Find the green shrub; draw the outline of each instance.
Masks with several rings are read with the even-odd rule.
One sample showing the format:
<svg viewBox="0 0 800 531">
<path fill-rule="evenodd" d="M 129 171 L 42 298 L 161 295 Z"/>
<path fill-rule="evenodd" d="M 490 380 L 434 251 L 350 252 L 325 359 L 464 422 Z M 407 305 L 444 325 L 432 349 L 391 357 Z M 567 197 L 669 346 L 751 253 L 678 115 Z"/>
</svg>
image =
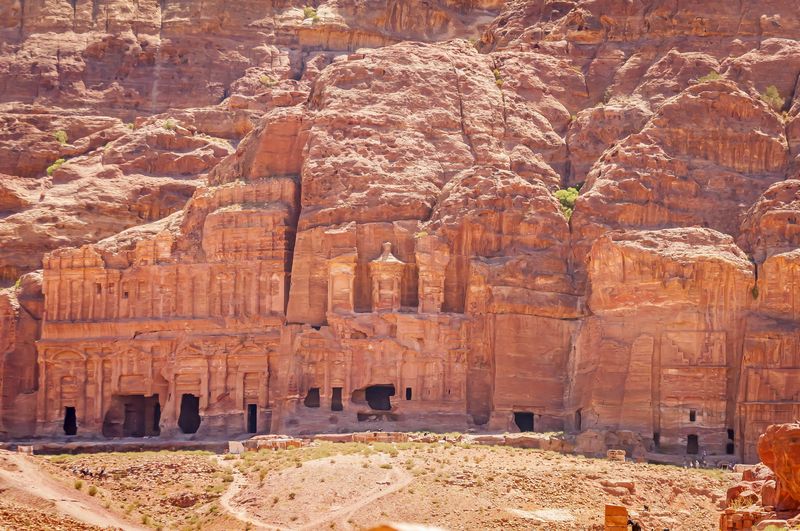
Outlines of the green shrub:
<svg viewBox="0 0 800 531">
<path fill-rule="evenodd" d="M 83 481 L 81 480 L 75 480 L 73 485 L 76 490 L 81 490 L 83 486 Z"/>
<path fill-rule="evenodd" d="M 495 80 L 496 85 L 501 88 L 503 85 L 504 81 L 502 78 L 501 73 L 499 69 L 495 68 L 494 70 L 493 68 L 493 73 Z"/>
<path fill-rule="evenodd" d="M 776 86 L 774 85 L 769 85 L 766 89 L 761 95 L 762 100 L 769 105 L 772 109 L 776 111 L 780 111 L 784 107 L 785 103 L 785 99 L 781 96 Z"/>
<path fill-rule="evenodd" d="M 754 285 L 752 289 L 751 290 L 751 294 L 753 298 L 754 299 L 758 299 L 759 295 L 759 290 L 757 285 Z"/>
<path fill-rule="evenodd" d="M 307 6 L 303 8 L 304 21 L 306 19 L 312 19 L 312 21 L 314 21 L 318 20 L 317 11 L 314 7 L 308 6 Z"/>
<path fill-rule="evenodd" d="M 700 83 L 717 80 L 721 79 L 721 75 L 715 71 L 711 71 L 706 75 L 699 78 L 698 77 L 698 82 Z"/>
<path fill-rule="evenodd" d="M 163 128 L 170 131 L 174 130 L 177 126 L 177 124 L 175 120 L 171 118 L 166 119 L 162 124 Z"/>
<path fill-rule="evenodd" d="M 66 162 L 64 158 L 59 158 L 52 164 L 47 168 L 46 172 L 48 176 L 52 176 L 53 173 L 57 170 Z"/>
<path fill-rule="evenodd" d="M 555 198 L 559 201 L 562 212 L 568 221 L 570 219 L 579 193 L 578 189 L 575 187 L 570 187 L 566 189 L 558 190 L 554 193 Z"/>
<path fill-rule="evenodd" d="M 68 138 L 67 133 L 63 130 L 59 130 L 55 132 L 54 131 L 53 136 L 59 143 L 63 145 L 68 143 Z"/>
<path fill-rule="evenodd" d="M 90 496 L 94 496 L 97 494 L 98 490 L 96 486 L 92 485 L 88 488 L 88 491 L 87 491 Z"/>
<path fill-rule="evenodd" d="M 262 75 L 259 79 L 260 83 L 265 86 L 269 87 L 273 86 L 278 83 L 277 82 L 277 81 L 268 75 Z"/>
</svg>

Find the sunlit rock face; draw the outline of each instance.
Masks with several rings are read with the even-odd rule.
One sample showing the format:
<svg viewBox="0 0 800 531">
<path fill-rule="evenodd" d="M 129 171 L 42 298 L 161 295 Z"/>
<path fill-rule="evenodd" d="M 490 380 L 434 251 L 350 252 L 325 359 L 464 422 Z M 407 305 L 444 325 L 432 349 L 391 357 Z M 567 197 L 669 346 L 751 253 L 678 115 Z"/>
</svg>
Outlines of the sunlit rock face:
<svg viewBox="0 0 800 531">
<path fill-rule="evenodd" d="M 711 454 L 755 462 L 758 437 L 769 424 L 797 419 L 800 400 L 797 220 L 800 123 L 796 93 L 800 64 L 798 12 L 787 3 L 657 2 L 649 7 L 614 1 L 528 2 L 326 2 L 312 9 L 298 2 L 247 1 L 232 10 L 223 3 L 162 2 L 155 6 L 44 1 L 0 7 L 0 124 L 0 277 L 9 288 L 0 294 L 0 434 L 7 436 L 142 436 L 218 438 L 250 432 L 334 432 L 366 429 L 633 432 L 647 451 L 677 454 Z M 575 205 L 562 205 L 553 193 L 573 185 L 581 189 Z"/>
</svg>

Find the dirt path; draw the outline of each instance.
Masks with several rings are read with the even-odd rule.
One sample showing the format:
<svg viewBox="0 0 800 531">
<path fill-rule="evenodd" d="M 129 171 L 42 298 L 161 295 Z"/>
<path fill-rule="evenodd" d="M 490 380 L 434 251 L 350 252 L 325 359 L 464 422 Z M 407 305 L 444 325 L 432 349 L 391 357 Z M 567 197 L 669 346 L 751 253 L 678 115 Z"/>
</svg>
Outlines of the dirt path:
<svg viewBox="0 0 800 531">
<path fill-rule="evenodd" d="M 350 503 L 337 510 L 304 525 L 297 529 L 304 530 L 320 529 L 324 524 L 349 520 L 352 515 L 365 506 L 381 498 L 398 491 L 411 483 L 414 479 L 412 475 L 401 469 L 393 468 L 383 481 L 390 483 L 390 487 L 385 490 L 380 490 Z"/>
<path fill-rule="evenodd" d="M 30 458 L 24 455 L 3 451 L 0 455 L 7 466 L 0 467 L 0 483 L 10 488 L 23 492 L 28 495 L 46 500 L 53 503 L 57 512 L 82 522 L 99 527 L 138 531 L 147 529 L 124 520 L 120 517 L 109 511 L 92 498 L 77 491 L 61 483 L 40 469 L 38 465 Z"/>
<path fill-rule="evenodd" d="M 321 517 L 297 527 L 284 528 L 262 521 L 250 515 L 245 508 L 241 507 L 233 501 L 235 497 L 247 483 L 247 478 L 237 468 L 231 468 L 234 478 L 228 489 L 220 499 L 221 506 L 229 513 L 241 521 L 261 529 L 265 529 L 273 531 L 301 531 L 319 529 L 332 522 L 340 523 L 349 520 L 353 514 L 365 506 L 381 498 L 398 491 L 411 483 L 414 479 L 412 475 L 401 469 L 393 468 L 380 482 L 390 485 L 388 489 L 383 490 L 377 489 L 371 493 L 333 511 L 326 513 Z M 225 465 L 224 461 L 218 457 L 220 464 Z"/>
<path fill-rule="evenodd" d="M 233 501 L 234 497 L 238 494 L 247 483 L 247 477 L 234 467 L 230 467 L 234 478 L 226 491 L 221 497 L 219 501 L 222 508 L 237 519 L 260 529 L 267 529 L 277 531 L 285 531 L 283 528 L 267 524 L 249 515 L 246 509 L 238 507 Z M 219 456 L 216 457 L 221 466 L 228 467 L 228 464 Z"/>
</svg>

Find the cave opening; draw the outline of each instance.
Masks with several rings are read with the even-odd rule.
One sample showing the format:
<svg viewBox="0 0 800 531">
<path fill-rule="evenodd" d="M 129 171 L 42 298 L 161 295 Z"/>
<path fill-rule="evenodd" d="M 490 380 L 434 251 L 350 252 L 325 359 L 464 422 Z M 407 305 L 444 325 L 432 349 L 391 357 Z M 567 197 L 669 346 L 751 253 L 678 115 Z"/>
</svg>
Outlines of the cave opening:
<svg viewBox="0 0 800 531">
<path fill-rule="evenodd" d="M 342 397 L 343 387 L 332 387 L 331 410 L 334 411 L 342 411 L 343 409 Z"/>
<path fill-rule="evenodd" d="M 155 402 L 153 406 L 152 430 L 154 435 L 160 435 L 161 406 L 158 400 L 158 395 L 154 395 L 155 399 Z"/>
<path fill-rule="evenodd" d="M 521 432 L 534 432 L 534 414 L 531 412 L 514 412 L 514 422 Z"/>
<path fill-rule="evenodd" d="M 733 455 L 735 452 L 735 431 L 732 429 L 727 429 L 727 433 L 728 441 L 726 444 L 726 455 Z"/>
<path fill-rule="evenodd" d="M 183 394 L 181 398 L 180 412 L 178 421 L 178 425 L 182 433 L 187 434 L 192 434 L 197 432 L 201 423 L 201 418 L 199 412 L 199 397 L 192 394 Z"/>
<path fill-rule="evenodd" d="M 575 425 L 575 430 L 580 432 L 582 428 L 582 409 L 579 408 L 575 413 L 574 423 Z"/>
<path fill-rule="evenodd" d="M 156 436 L 160 435 L 160 421 L 161 411 L 158 394 L 147 397 L 143 395 L 112 395 L 111 404 L 104 416 L 102 432 L 105 437 L 133 437 Z"/>
<path fill-rule="evenodd" d="M 694 434 L 690 434 L 692 435 L 688 435 L 687 441 L 686 454 L 699 454 L 699 440 L 698 435 Z"/>
<path fill-rule="evenodd" d="M 412 388 L 410 387 L 406 387 L 405 394 L 405 399 L 408 400 L 412 400 Z"/>
<path fill-rule="evenodd" d="M 257 404 L 247 404 L 247 433 L 257 433 Z"/>
<path fill-rule="evenodd" d="M 315 387 L 316 388 L 309 388 L 306 396 L 304 402 L 305 407 L 310 408 L 320 408 L 320 389 Z"/>
<path fill-rule="evenodd" d="M 371 409 L 376 410 L 388 411 L 391 410 L 391 404 L 390 397 L 395 395 L 395 390 L 394 385 L 375 385 L 371 386 L 368 386 L 365 391 L 365 397 L 368 404 Z"/>
<path fill-rule="evenodd" d="M 126 402 L 124 405 L 124 419 L 122 429 L 124 437 L 144 437 L 144 410 L 143 405 L 139 399 L 133 402 Z M 144 398 L 143 396 L 135 398 Z"/>
<path fill-rule="evenodd" d="M 71 406 L 67 406 L 65 409 L 63 427 L 64 433 L 69 436 L 73 436 L 77 434 L 77 422 L 76 411 L 75 407 Z"/>
</svg>

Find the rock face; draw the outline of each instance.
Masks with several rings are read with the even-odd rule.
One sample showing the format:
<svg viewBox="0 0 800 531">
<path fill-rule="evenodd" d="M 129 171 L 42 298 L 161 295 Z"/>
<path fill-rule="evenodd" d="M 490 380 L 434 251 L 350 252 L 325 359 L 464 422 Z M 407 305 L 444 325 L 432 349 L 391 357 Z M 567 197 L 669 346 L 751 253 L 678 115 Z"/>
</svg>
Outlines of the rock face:
<svg viewBox="0 0 800 531">
<path fill-rule="evenodd" d="M 346 432 L 360 429 L 615 432 L 634 436 L 638 456 L 646 451 L 755 461 L 758 437 L 771 423 L 791 421 L 800 414 L 800 337 L 797 172 L 800 153 L 798 13 L 786 2 L 661 2 L 644 5 L 612 1 L 434 2 L 329 1 L 307 9 L 301 3 L 252 0 L 232 11 L 220 2 L 169 1 L 133 9 L 125 2 L 63 4 L 48 0 L 0 10 L 2 100 L 0 145 L 1 273 L 7 284 L 40 267 L 3 294 L 0 432 L 10 436 L 225 436 L 248 432 Z M 574 207 L 554 193 L 573 184 L 581 189 Z"/>
<path fill-rule="evenodd" d="M 780 481 L 780 485 L 786 490 L 787 494 L 796 500 L 800 500 L 800 476 L 797 471 L 800 466 L 800 425 L 796 424 L 771 425 L 759 439 L 758 446 L 759 456 L 764 464 L 772 470 Z"/>
<path fill-rule="evenodd" d="M 759 530 L 772 524 L 778 528 L 791 528 L 800 523 L 800 484 L 798 480 L 798 467 L 800 463 L 800 425 L 795 423 L 770 425 L 758 441 L 758 454 L 762 463 L 744 471 L 742 481 L 728 490 L 727 499 L 728 509 L 720 516 L 720 530 L 724 531 L 749 527 L 759 523 Z"/>
</svg>

